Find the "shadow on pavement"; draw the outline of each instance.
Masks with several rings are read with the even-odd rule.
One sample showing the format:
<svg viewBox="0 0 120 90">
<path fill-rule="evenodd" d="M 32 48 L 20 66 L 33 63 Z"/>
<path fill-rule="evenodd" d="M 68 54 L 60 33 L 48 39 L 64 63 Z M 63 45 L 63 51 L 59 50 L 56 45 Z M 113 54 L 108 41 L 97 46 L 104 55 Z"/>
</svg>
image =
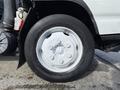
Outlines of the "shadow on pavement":
<svg viewBox="0 0 120 90">
<path fill-rule="evenodd" d="M 19 57 L 17 56 L 0 56 L 0 61 L 15 61 L 19 60 Z"/>
<path fill-rule="evenodd" d="M 98 59 L 97 60 L 110 66 L 118 70 L 119 72 L 120 70 L 119 66 L 115 65 L 120 63 L 120 53 L 116 52 L 105 52 L 101 50 L 96 49 L 95 52 L 95 54 Z"/>
<path fill-rule="evenodd" d="M 112 67 L 113 68 L 115 68 L 110 71 L 112 83 L 114 85 L 112 86 L 113 90 L 120 90 L 120 53 L 118 52 L 105 52 L 98 50 L 96 50 L 96 53 L 100 55 L 98 57 L 100 58 L 98 60 Z"/>
</svg>

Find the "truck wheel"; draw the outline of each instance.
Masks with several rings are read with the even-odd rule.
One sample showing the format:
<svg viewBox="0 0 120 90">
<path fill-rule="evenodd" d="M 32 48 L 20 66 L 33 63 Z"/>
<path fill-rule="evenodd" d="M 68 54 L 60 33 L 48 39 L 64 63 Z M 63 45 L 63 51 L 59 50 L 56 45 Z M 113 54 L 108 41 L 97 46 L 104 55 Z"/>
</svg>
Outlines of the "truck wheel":
<svg viewBox="0 0 120 90">
<path fill-rule="evenodd" d="M 11 33 L 3 31 L 0 30 L 0 55 L 12 55 L 15 51 L 17 47 L 17 40 L 15 36 Z"/>
<path fill-rule="evenodd" d="M 44 18 L 36 23 L 30 31 L 27 36 L 25 43 L 25 54 L 28 64 L 35 73 L 40 77 L 48 81 L 53 82 L 66 82 L 73 81 L 79 78 L 86 72 L 93 59 L 94 53 L 94 41 L 92 36 L 87 27 L 82 22 L 75 18 L 71 16 L 67 15 L 59 14 L 54 14 L 56 15 L 51 15 Z"/>
</svg>

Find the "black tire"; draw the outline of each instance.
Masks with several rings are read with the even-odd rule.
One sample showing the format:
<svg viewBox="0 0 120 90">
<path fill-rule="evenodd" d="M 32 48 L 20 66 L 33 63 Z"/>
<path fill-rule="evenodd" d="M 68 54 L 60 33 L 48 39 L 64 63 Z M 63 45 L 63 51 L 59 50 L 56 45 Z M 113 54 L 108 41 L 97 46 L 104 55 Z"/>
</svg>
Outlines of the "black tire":
<svg viewBox="0 0 120 90">
<path fill-rule="evenodd" d="M 73 81 L 77 79 L 83 75 L 87 70 L 93 59 L 94 55 L 94 41 L 92 36 L 88 29 L 85 25 L 84 23 L 83 23 L 79 20 L 71 16 L 62 14 L 54 14 L 56 15 L 51 15 L 44 18 L 36 23 L 30 31 L 27 36 L 25 43 L 25 56 L 28 63 L 28 64 L 33 71 L 40 77 L 48 81 L 53 82 L 66 82 Z M 41 63 L 39 63 L 36 53 L 36 44 L 38 40 L 39 37 L 48 29 L 55 26 L 62 26 L 67 27 L 75 31 L 81 39 L 83 43 L 84 48 L 83 55 L 81 60 L 74 70 L 70 71 L 71 72 L 61 73 L 56 73 L 49 70 L 48 70 L 41 65 Z"/>
<path fill-rule="evenodd" d="M 4 33 L 6 37 L 7 41 L 8 39 L 8 43 L 7 47 L 4 52 L 0 53 L 0 55 L 6 56 L 11 55 L 15 55 L 15 52 L 17 48 L 18 44 L 16 35 L 12 33 L 4 31 L 1 32 Z"/>
</svg>

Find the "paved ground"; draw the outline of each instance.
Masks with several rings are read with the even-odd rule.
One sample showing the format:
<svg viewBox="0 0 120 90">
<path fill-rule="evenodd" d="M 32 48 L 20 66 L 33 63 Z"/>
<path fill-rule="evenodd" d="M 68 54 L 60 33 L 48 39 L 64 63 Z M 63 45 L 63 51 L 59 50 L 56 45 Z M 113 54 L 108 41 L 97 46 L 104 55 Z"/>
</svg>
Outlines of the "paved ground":
<svg viewBox="0 0 120 90">
<path fill-rule="evenodd" d="M 73 82 L 67 83 L 58 84 L 56 83 L 50 83 L 43 80 L 36 76 L 29 68 L 26 63 L 24 66 L 23 66 L 18 70 L 16 70 L 17 65 L 18 61 L 17 63 L 18 58 L 16 57 L 0 57 L 0 90 L 120 90 L 120 71 L 117 70 L 106 64 L 102 63 L 98 61 L 96 61 L 98 58 L 95 57 L 95 60 L 88 72 L 89 73 L 85 75 L 87 76 L 79 80 Z M 114 63 L 115 65 L 120 66 L 120 61 L 119 59 L 120 57 L 117 57 L 117 56 L 120 56 L 120 54 L 119 54 L 116 56 L 116 54 L 114 55 L 113 53 L 109 53 L 109 55 L 113 57 L 113 55 L 115 60 L 116 60 Z"/>
</svg>

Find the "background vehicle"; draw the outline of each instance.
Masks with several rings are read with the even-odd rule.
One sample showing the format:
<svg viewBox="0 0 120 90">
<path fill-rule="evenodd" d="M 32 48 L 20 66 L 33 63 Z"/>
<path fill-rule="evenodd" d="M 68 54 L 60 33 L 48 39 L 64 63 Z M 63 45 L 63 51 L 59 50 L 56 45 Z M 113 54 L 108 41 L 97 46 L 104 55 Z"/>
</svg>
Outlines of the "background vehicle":
<svg viewBox="0 0 120 90">
<path fill-rule="evenodd" d="M 3 11 L 3 0 L 0 0 L 0 19 L 1 19 Z"/>
<path fill-rule="evenodd" d="M 12 1 L 8 0 L 0 0 L 0 20 L 1 18 L 0 23 L 0 55 L 14 55 L 18 44 L 17 43 L 17 31 L 16 33 L 13 29 L 14 25 L 15 9 L 16 10 L 15 6 L 16 8 L 15 0 Z M 4 7 L 4 11 L 3 9 Z"/>
<path fill-rule="evenodd" d="M 14 26 L 14 30 L 12 29 L 8 29 L 8 31 L 13 33 L 13 31 L 18 34 L 14 37 L 18 37 L 20 54 L 19 64 L 18 67 L 22 65 L 27 61 L 28 64 L 33 71 L 39 76 L 48 81 L 53 82 L 66 82 L 75 80 L 79 78 L 84 74 L 86 73 L 93 60 L 94 54 L 94 49 L 96 48 L 104 50 L 119 45 L 119 35 L 120 31 L 111 29 L 112 25 L 109 29 L 107 24 L 111 24 L 111 23 L 113 19 L 115 24 L 119 23 L 119 19 L 117 22 L 115 18 L 109 19 L 110 16 L 115 17 L 115 16 L 119 11 L 116 10 L 116 12 L 111 12 L 111 9 L 115 8 L 112 5 L 113 1 L 110 2 L 108 0 L 105 1 L 106 2 L 108 1 L 108 5 L 104 5 L 102 0 L 100 2 L 99 0 L 93 1 L 85 0 L 85 2 L 81 0 L 48 0 L 42 1 L 44 0 L 23 0 L 21 4 L 23 8 L 19 8 L 16 13 L 16 17 L 12 14 L 15 13 L 15 8 L 11 9 L 12 13 L 11 12 L 11 17 L 15 18 L 15 24 L 11 26 Z M 8 3 L 13 2 L 9 5 L 13 5 L 15 4 L 13 0 Z M 116 3 L 120 3 L 118 0 L 115 4 L 118 9 L 118 4 Z M 9 19 L 5 19 L 2 21 L 9 21 Z M 102 6 L 107 8 L 101 8 Z M 104 12 L 106 16 L 104 18 Z M 112 15 L 108 15 L 110 12 Z M 102 10 L 106 10 L 104 11 L 102 13 Z M 101 15 L 101 17 L 97 16 Z M 11 41 L 15 41 L 17 40 L 13 40 Z M 6 17 L 10 18 L 9 16 Z M 11 24 L 13 20 L 10 23 Z M 103 31 L 106 30 L 108 31 Z M 12 42 L 11 45 L 13 44 Z"/>
</svg>

